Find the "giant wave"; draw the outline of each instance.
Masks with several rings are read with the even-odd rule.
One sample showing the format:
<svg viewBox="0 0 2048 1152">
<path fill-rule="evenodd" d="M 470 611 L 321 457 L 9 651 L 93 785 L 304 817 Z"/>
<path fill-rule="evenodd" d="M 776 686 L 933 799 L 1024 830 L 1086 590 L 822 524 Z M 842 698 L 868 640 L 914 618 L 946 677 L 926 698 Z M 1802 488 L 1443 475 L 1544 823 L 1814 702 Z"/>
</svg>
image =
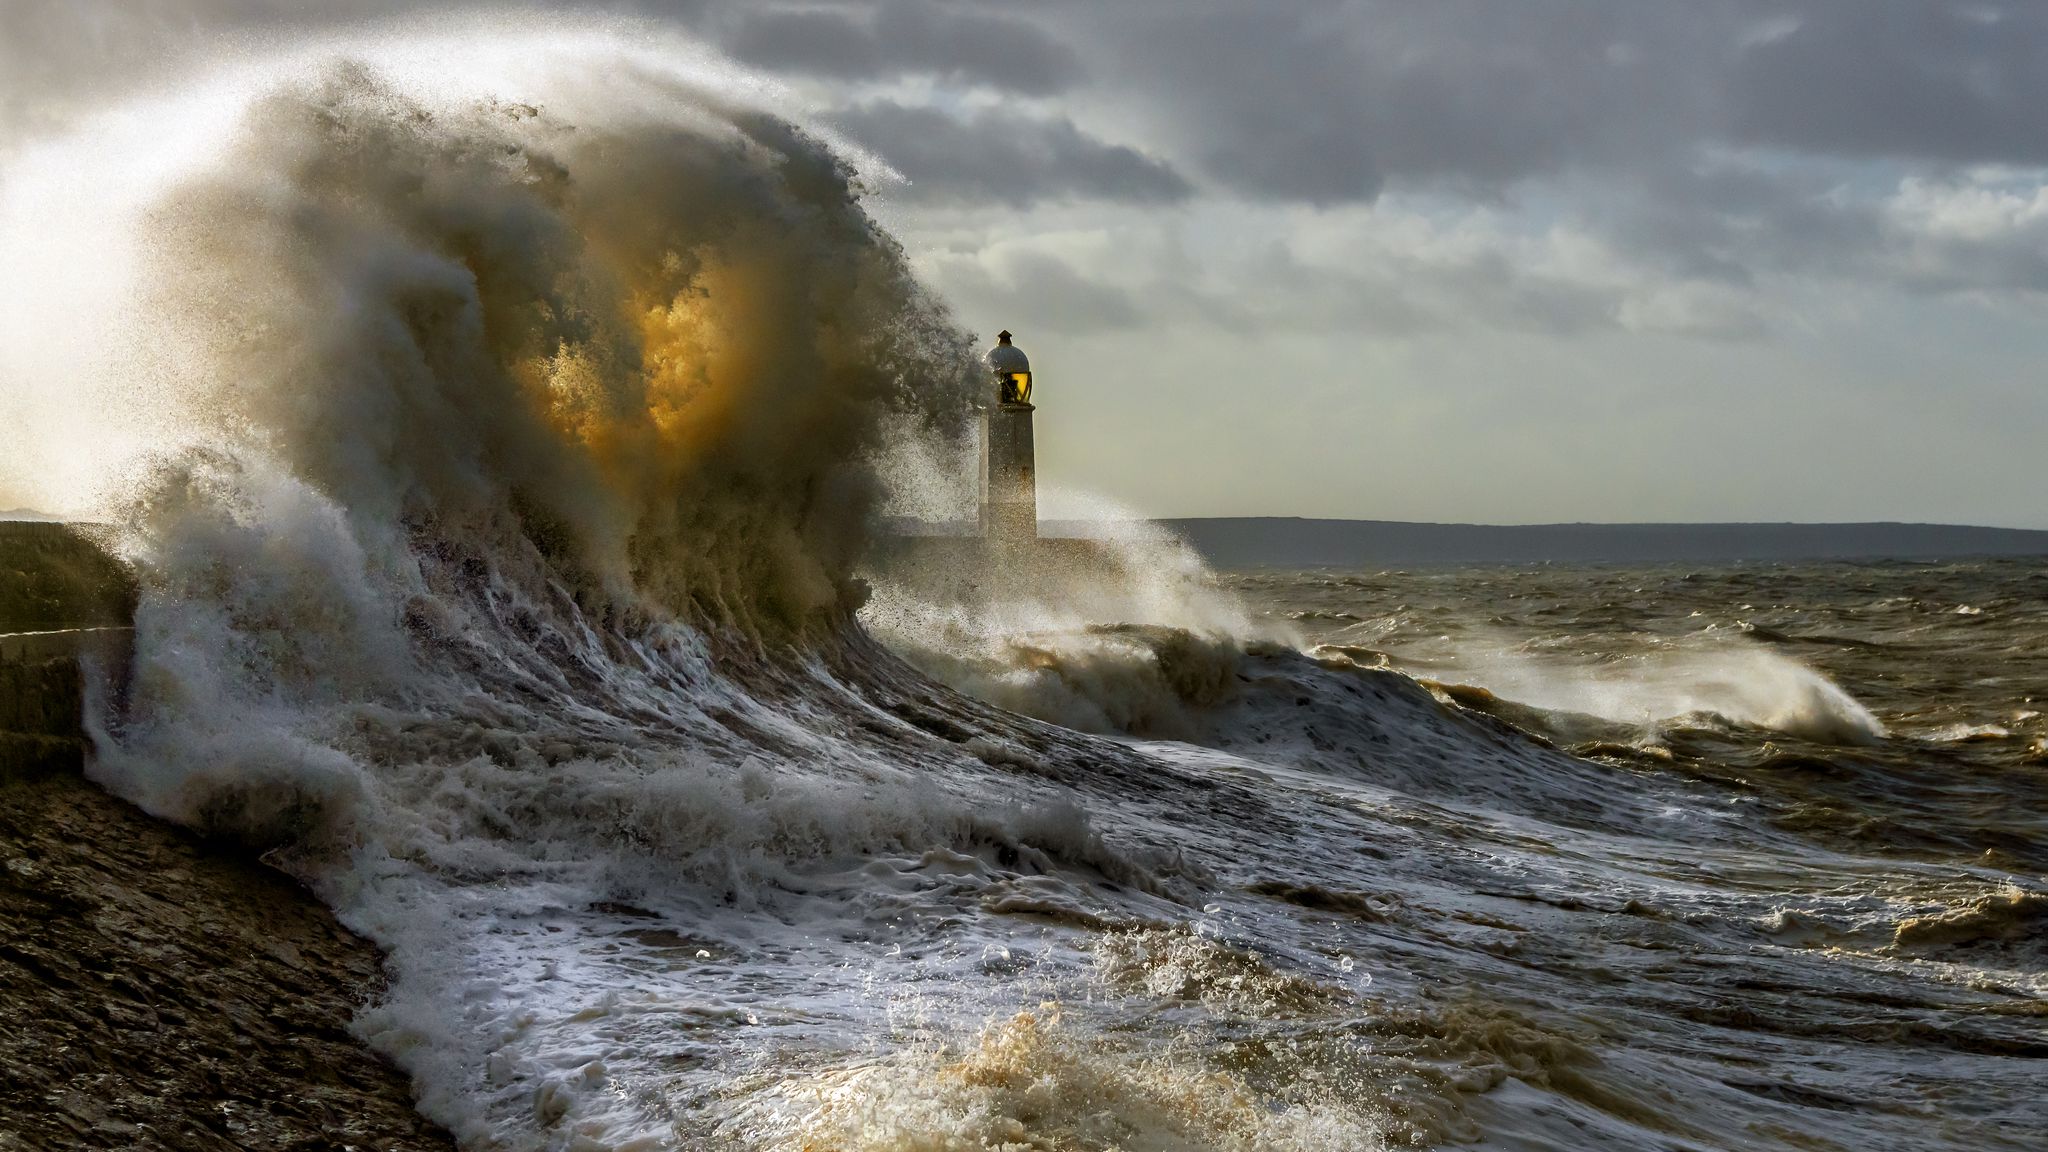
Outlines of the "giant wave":
<svg viewBox="0 0 2048 1152">
<path fill-rule="evenodd" d="M 1752 948 L 1755 900 L 1703 888 L 1673 860 L 1715 856 L 1737 822 L 1697 781 L 1640 779 L 1563 753 L 1342 650 L 1305 653 L 1216 593 L 1172 542 L 1136 541 L 1120 587 L 1060 607 L 934 605 L 860 578 L 895 459 L 945 455 L 976 378 L 966 339 L 861 205 L 873 173 L 751 81 L 593 36 L 490 36 L 478 71 L 373 40 L 235 72 L 203 90 L 217 108 L 148 197 L 89 216 L 133 242 L 90 314 L 93 354 L 53 366 L 142 410 L 110 418 L 121 486 L 100 500 L 143 584 L 132 691 L 101 719 L 98 779 L 156 814 L 259 847 L 386 950 L 391 986 L 356 1027 L 413 1076 L 422 1108 L 472 1148 L 1333 1148 L 1480 1138 L 1621 1147 L 1804 1114 L 1697 1071 L 1684 1028 L 1646 1025 L 1640 1046 L 1616 1053 L 1600 1021 L 1538 1018 L 1584 983 L 1571 939 L 1627 971 L 1642 960 L 1572 918 L 1594 906 L 1674 949 Z M 9 179 L 17 205 L 64 191 L 61 150 Z M 1846 883 L 1806 902 L 1822 911 L 1877 898 Z M 1855 983 L 1782 961 L 1786 982 Z"/>
</svg>

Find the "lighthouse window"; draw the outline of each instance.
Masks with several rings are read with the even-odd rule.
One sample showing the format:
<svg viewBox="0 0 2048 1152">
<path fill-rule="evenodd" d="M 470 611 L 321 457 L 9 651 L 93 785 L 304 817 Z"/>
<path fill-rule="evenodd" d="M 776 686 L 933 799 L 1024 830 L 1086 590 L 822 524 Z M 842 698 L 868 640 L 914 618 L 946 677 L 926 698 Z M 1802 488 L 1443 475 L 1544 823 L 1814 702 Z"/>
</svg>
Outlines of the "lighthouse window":
<svg viewBox="0 0 2048 1152">
<path fill-rule="evenodd" d="M 1008 374 L 1004 379 L 1001 399 L 1003 403 L 1029 403 L 1031 388 L 1031 374 L 1026 372 Z"/>
</svg>

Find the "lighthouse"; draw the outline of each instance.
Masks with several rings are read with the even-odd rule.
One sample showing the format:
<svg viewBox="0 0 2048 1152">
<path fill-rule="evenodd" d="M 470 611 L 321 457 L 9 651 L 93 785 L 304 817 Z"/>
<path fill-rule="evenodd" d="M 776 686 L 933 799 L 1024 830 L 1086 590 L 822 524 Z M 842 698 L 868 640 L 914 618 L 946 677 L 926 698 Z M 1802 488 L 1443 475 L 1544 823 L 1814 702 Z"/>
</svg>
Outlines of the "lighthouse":
<svg viewBox="0 0 2048 1152">
<path fill-rule="evenodd" d="M 1037 532 L 1033 427 L 1032 375 L 1027 355 L 1012 343 L 1012 333 L 1003 330 L 985 356 L 993 390 L 993 403 L 983 409 L 980 471 L 982 536 L 993 547 L 1010 547 L 1036 540 Z"/>
</svg>

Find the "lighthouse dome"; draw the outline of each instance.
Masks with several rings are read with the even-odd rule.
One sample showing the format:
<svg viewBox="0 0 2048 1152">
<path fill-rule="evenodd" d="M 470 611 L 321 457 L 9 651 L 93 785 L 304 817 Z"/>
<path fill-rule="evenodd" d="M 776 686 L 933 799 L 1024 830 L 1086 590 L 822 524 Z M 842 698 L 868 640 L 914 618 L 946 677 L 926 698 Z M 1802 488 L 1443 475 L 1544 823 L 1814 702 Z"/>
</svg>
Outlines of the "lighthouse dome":
<svg viewBox="0 0 2048 1152">
<path fill-rule="evenodd" d="M 987 364 L 998 375 L 1030 372 L 1029 359 L 1022 350 L 1011 343 L 1011 334 L 1006 331 L 999 335 L 997 344 L 989 349 L 986 355 Z"/>
<path fill-rule="evenodd" d="M 997 385 L 999 402 L 1006 407 L 1030 407 L 1032 376 L 1028 359 L 1024 352 L 1011 343 L 1011 333 L 1004 331 L 998 334 L 998 344 L 987 351 L 986 359 Z"/>
</svg>

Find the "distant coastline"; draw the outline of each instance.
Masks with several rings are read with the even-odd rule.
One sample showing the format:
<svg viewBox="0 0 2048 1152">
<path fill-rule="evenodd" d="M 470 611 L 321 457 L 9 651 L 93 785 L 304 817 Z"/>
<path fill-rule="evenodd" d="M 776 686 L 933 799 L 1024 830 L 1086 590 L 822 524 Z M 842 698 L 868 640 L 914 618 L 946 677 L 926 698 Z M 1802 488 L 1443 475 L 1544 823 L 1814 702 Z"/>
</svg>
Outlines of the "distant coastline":
<svg viewBox="0 0 2048 1152">
<path fill-rule="evenodd" d="M 1221 517 L 1148 521 L 1187 540 L 1213 566 L 1228 569 L 1270 567 L 1431 567 L 1507 563 L 1719 563 L 1824 560 L 1940 560 L 1979 557 L 2048 556 L 2048 531 L 1952 525 L 1875 522 L 1818 524 L 1770 523 L 1478 525 L 1265 517 Z M 1040 527 L 1042 536 L 1103 536 L 1110 525 L 1088 521 L 1044 521 Z"/>
<path fill-rule="evenodd" d="M 1412 567 L 1538 563 L 1723 563 L 1825 560 L 1947 560 L 1980 557 L 2048 557 L 2048 531 L 1959 525 L 1886 522 L 1846 523 L 1695 523 L 1488 525 L 1276 517 L 1163 518 L 1134 522 L 1167 531 L 1190 543 L 1211 565 L 1224 569 L 1393 566 Z M 1042 520 L 1038 526 L 1042 539 L 1093 539 L 1128 531 L 1133 522 Z M 913 538 L 971 536 L 979 532 L 974 522 L 940 523 L 894 520 L 883 529 L 888 535 Z M 0 522 L 53 522 L 61 519 L 19 508 L 0 512 Z"/>
</svg>

